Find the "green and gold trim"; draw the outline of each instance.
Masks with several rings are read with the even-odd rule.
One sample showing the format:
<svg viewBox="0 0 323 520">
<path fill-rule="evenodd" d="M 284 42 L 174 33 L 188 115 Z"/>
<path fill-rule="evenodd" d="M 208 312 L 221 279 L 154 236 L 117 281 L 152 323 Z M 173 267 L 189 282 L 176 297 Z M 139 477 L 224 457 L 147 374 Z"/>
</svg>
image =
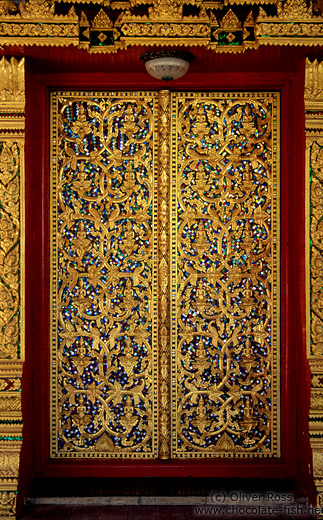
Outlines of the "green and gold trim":
<svg viewBox="0 0 323 520">
<path fill-rule="evenodd" d="M 74 46 L 92 53 L 110 53 L 139 45 L 165 47 L 204 47 L 215 52 L 238 53 L 257 48 L 262 45 L 294 46 L 306 46 L 323 45 L 323 16 L 313 12 L 312 3 L 308 6 L 306 0 L 269 0 L 265 1 L 253 0 L 229 1 L 231 2 L 202 0 L 197 3 L 193 0 L 124 1 L 114 0 L 107 2 L 93 0 L 85 2 L 61 0 L 52 2 L 48 0 L 26 0 L 26 2 L 0 2 L 0 46 L 4 47 L 12 45 L 63 46 Z"/>
</svg>

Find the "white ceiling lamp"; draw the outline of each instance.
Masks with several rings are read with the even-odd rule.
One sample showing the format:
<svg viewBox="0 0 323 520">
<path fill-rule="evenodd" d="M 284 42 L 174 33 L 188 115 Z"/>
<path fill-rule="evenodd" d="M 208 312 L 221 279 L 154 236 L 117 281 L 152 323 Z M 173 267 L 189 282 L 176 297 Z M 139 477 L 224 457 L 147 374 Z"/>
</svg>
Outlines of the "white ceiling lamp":
<svg viewBox="0 0 323 520">
<path fill-rule="evenodd" d="M 189 68 L 190 62 L 194 61 L 194 57 L 191 53 L 173 50 L 164 50 L 162 51 L 147 52 L 140 57 L 140 58 L 145 64 L 146 69 L 149 74 L 155 78 L 160 79 L 165 81 L 169 81 L 180 78 L 186 74 Z"/>
</svg>

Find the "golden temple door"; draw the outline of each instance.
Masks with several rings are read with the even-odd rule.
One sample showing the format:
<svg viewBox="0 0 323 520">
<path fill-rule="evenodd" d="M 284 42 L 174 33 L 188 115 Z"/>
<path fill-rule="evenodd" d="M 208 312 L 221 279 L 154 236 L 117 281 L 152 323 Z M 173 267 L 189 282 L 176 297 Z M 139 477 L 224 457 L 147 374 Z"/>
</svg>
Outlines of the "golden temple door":
<svg viewBox="0 0 323 520">
<path fill-rule="evenodd" d="M 51 457 L 57 459 L 78 457 L 97 458 L 270 457 L 280 457 L 279 315 L 279 94 L 271 92 L 178 93 L 162 92 L 54 92 L 51 100 Z"/>
</svg>

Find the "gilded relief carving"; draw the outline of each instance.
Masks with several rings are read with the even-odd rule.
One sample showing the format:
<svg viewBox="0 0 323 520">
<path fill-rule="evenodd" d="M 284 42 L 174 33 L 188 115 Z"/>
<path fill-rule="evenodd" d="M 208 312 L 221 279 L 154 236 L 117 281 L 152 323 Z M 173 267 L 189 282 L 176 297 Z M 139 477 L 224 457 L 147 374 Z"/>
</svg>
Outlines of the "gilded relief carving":
<svg viewBox="0 0 323 520">
<path fill-rule="evenodd" d="M 159 443 L 159 458 L 166 459 L 170 457 L 170 382 L 169 375 L 171 370 L 170 363 L 170 301 L 170 233 L 169 229 L 170 213 L 170 180 L 169 176 L 170 164 L 170 143 L 169 139 L 171 114 L 170 97 L 170 91 L 160 91 L 159 96 L 159 119 L 158 134 L 159 138 L 158 155 L 158 231 L 158 251 L 159 255 L 158 268 L 159 301 L 158 318 L 158 331 L 159 329 L 158 341 L 160 346 L 159 367 L 160 392 L 159 413 L 160 426 Z"/>
<path fill-rule="evenodd" d="M 323 488 L 323 463 L 322 458 L 323 438 L 323 308 L 321 295 L 322 287 L 323 250 L 322 231 L 323 199 L 323 120 L 322 116 L 323 100 L 321 81 L 322 75 L 322 62 L 315 60 L 311 61 L 307 58 L 306 63 L 305 89 L 304 93 L 306 114 L 306 194 L 307 221 L 306 234 L 307 278 L 307 350 L 311 373 L 311 398 L 309 420 L 310 439 L 313 452 L 313 470 L 317 491 L 318 506 L 320 504 Z"/>
<path fill-rule="evenodd" d="M 277 5 L 277 16 L 268 16 L 266 12 L 263 8 L 259 8 L 259 15 L 256 21 L 256 35 L 259 39 L 260 43 L 267 44 L 290 44 L 294 39 L 298 40 L 299 44 L 313 45 L 318 44 L 323 35 L 322 22 L 323 24 L 323 16 L 313 14 L 312 5 L 308 6 L 307 3 L 301 0 L 287 0 L 284 2 L 279 1 Z"/>
<path fill-rule="evenodd" d="M 155 169 L 156 125 L 153 117 L 156 101 L 156 94 L 138 96 L 112 95 L 75 98 L 72 94 L 53 96 L 53 139 L 55 143 L 52 155 L 53 166 L 52 209 L 52 280 L 53 286 L 52 303 L 53 415 L 52 456 L 67 456 L 74 453 L 126 457 L 140 457 L 157 456 L 157 435 L 154 427 L 157 411 L 157 355 L 156 346 L 157 322 L 156 251 L 157 245 L 155 181 Z"/>
<path fill-rule="evenodd" d="M 14 492 L 10 492 L 6 491 L 2 492 L 0 490 L 0 518 L 3 517 L 10 517 L 14 518 L 15 517 L 16 509 L 16 493 Z"/>
<path fill-rule="evenodd" d="M 19 342 L 19 312 L 20 302 L 19 287 L 20 233 L 20 181 L 19 177 L 21 165 L 20 166 L 21 143 L 13 140 L 7 140 L 0 143 L 0 198 L 2 207 L 0 213 L 0 267 L 2 275 L 0 282 L 0 326 L 1 330 L 0 339 L 0 359 L 19 359 L 19 353 L 17 346 Z"/>
<path fill-rule="evenodd" d="M 101 457 L 166 458 L 188 456 L 279 456 L 279 305 L 279 265 L 278 200 L 279 159 L 277 149 L 279 118 L 279 94 L 212 95 L 202 94 L 187 96 L 162 91 L 157 95 L 150 94 L 55 93 L 52 98 L 52 256 L 51 263 L 52 297 L 51 305 L 52 347 L 52 457 L 84 456 Z"/>
<path fill-rule="evenodd" d="M 15 1 L 13 0 L 0 0 L 0 15 L 13 15 L 17 13 L 18 11 L 18 7 Z"/>
<path fill-rule="evenodd" d="M 24 59 L 19 61 L 14 58 L 7 59 L 3 57 L 0 62 L 0 432 L 0 518 L 14 518 L 16 513 L 16 500 L 20 454 L 22 439 L 21 384 L 24 353 L 24 234 L 23 228 L 24 216 L 23 212 L 24 160 L 24 112 L 25 96 L 24 73 Z"/>
<path fill-rule="evenodd" d="M 9 102 L 20 102 L 21 104 L 20 109 L 24 107 L 25 94 L 24 75 L 24 60 L 19 61 L 14 58 L 7 59 L 3 56 L 0 62 L 0 94 L 1 112 L 5 112 L 9 110 L 12 105 L 8 106 L 4 105 Z M 6 128 L 3 122 L 2 127 L 2 131 Z M 19 115 L 21 111 L 17 111 Z"/>
<path fill-rule="evenodd" d="M 305 101 L 307 105 L 316 101 L 323 102 L 323 63 L 317 60 L 310 61 L 309 59 L 306 59 L 306 68 L 305 97 Z"/>
<path fill-rule="evenodd" d="M 13 415 L 12 412 L 18 412 L 20 416 L 21 414 L 21 400 L 20 395 L 15 396 L 11 397 L 7 396 L 5 397 L 0 395 L 0 414 L 3 415 L 4 413 L 8 413 L 11 417 Z"/>
<path fill-rule="evenodd" d="M 323 392 L 313 392 L 312 390 L 311 399 L 311 408 L 313 411 L 316 410 L 323 410 Z"/>
<path fill-rule="evenodd" d="M 316 476 L 317 477 L 322 479 L 323 477 L 323 453 L 319 446 L 315 447 L 313 447 L 313 464 L 315 468 Z"/>
<path fill-rule="evenodd" d="M 151 20 L 161 20 L 170 21 L 181 20 L 183 17 L 183 3 L 176 0 L 175 1 L 171 0 L 156 0 L 152 7 L 149 7 L 148 11 L 148 15 Z"/>
<path fill-rule="evenodd" d="M 322 16 L 313 12 L 312 5 L 307 5 L 306 0 L 268 0 L 264 3 L 257 0 L 235 0 L 228 2 L 221 0 L 213 2 L 202 0 L 197 3 L 192 0 L 176 1 L 166 0 L 121 2 L 114 0 L 108 2 L 86 1 L 86 16 L 78 0 L 68 1 L 27 0 L 18 4 L 0 0 L 0 44 L 4 46 L 14 44 L 31 45 L 76 45 L 91 52 L 116 52 L 131 45 L 142 45 L 149 40 L 149 44 L 180 46 L 203 46 L 218 52 L 243 52 L 250 48 L 256 48 L 261 44 L 290 45 L 316 45 L 322 38 Z M 241 4 L 247 4 L 254 8 L 247 13 Z M 72 6 L 66 15 L 65 4 Z"/>
<path fill-rule="evenodd" d="M 19 470 L 19 456 L 20 456 L 19 452 L 0 451 L 0 478 L 17 478 Z"/>
<path fill-rule="evenodd" d="M 251 101 L 250 96 L 228 94 L 190 95 L 174 95 L 173 113 L 180 114 L 172 132 L 177 164 L 173 166 L 177 184 L 177 207 L 173 207 L 172 219 L 173 224 L 172 233 L 177 229 L 177 341 L 173 346 L 173 377 L 177 376 L 177 386 L 172 395 L 173 409 L 173 456 L 207 455 L 250 454 L 279 456 L 279 438 L 273 432 L 279 431 L 279 410 L 275 404 L 279 388 L 278 362 L 279 358 L 279 318 L 275 303 L 279 290 L 279 248 L 278 241 L 279 173 L 276 147 L 279 123 L 278 96 L 273 94 L 256 94 Z"/>
</svg>

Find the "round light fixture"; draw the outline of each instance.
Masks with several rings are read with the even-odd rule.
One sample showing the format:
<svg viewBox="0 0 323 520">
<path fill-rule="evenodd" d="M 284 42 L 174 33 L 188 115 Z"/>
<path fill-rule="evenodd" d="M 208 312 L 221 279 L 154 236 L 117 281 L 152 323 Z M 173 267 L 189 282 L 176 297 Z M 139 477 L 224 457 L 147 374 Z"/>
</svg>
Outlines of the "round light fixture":
<svg viewBox="0 0 323 520">
<path fill-rule="evenodd" d="M 162 51 L 148 52 L 142 55 L 140 58 L 145 64 L 146 69 L 149 74 L 154 77 L 161 80 L 168 81 L 180 78 L 186 74 L 189 68 L 190 62 L 194 61 L 194 57 L 191 53 L 173 50 L 164 50 Z"/>
</svg>

